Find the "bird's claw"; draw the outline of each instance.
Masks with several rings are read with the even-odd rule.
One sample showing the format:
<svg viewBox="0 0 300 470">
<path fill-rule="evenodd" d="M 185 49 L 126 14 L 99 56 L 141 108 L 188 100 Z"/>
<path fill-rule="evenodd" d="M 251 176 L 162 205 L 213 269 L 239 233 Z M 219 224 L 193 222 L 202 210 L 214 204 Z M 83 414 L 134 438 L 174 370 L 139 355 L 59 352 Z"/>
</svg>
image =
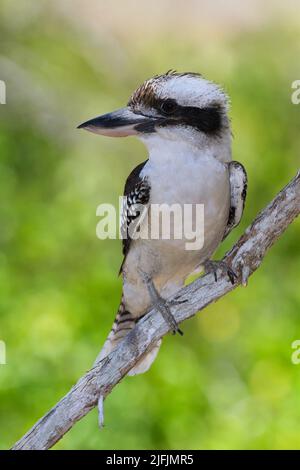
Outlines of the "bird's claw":
<svg viewBox="0 0 300 470">
<path fill-rule="evenodd" d="M 175 306 L 183 304 L 188 302 L 188 299 L 181 299 L 179 300 L 176 298 L 169 301 L 169 305 L 171 306 Z"/>
<path fill-rule="evenodd" d="M 218 279 L 217 276 L 217 271 L 219 270 L 222 272 L 227 274 L 230 281 L 232 285 L 233 285 L 235 281 L 238 277 L 236 273 L 233 270 L 226 262 L 222 261 L 215 261 L 209 260 L 204 263 L 205 274 L 213 273 L 214 275 L 215 281 L 216 283 Z"/>
<path fill-rule="evenodd" d="M 172 334 L 174 335 L 177 333 L 183 336 L 183 332 L 179 327 L 171 311 L 171 307 L 178 305 L 183 303 L 183 301 L 172 300 L 170 301 L 164 300 L 161 296 L 159 304 L 161 301 L 163 305 L 164 306 L 160 305 L 161 306 L 155 305 L 159 311 L 162 315 L 164 319 L 169 325 L 172 329 Z"/>
<path fill-rule="evenodd" d="M 179 333 L 182 337 L 183 334 L 182 329 L 181 331 L 171 311 L 171 307 L 177 304 L 178 303 L 176 300 L 172 301 L 168 301 L 163 298 L 156 292 L 156 297 L 152 299 L 152 307 L 159 311 L 167 324 L 171 327 L 172 333 L 173 334 Z"/>
<path fill-rule="evenodd" d="M 164 299 L 159 293 L 156 288 L 152 279 L 148 274 L 144 272 L 139 268 L 138 270 L 140 274 L 148 289 L 148 290 L 152 305 L 152 307 L 159 311 L 162 316 L 167 324 L 169 325 L 171 329 L 173 334 L 180 333 L 178 334 L 183 335 L 183 333 L 180 329 L 171 311 L 171 307 L 179 304 L 184 303 L 184 301 L 178 300 L 169 301 Z"/>
</svg>

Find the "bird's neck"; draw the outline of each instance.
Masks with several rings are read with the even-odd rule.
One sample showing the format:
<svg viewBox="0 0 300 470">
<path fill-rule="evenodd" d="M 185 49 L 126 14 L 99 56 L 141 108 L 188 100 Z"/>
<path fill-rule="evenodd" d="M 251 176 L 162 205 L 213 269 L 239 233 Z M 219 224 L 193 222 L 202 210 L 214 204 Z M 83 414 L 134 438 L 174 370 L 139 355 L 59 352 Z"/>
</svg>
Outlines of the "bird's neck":
<svg viewBox="0 0 300 470">
<path fill-rule="evenodd" d="M 193 142 L 165 139 L 155 135 L 142 139 L 149 152 L 149 160 L 154 164 L 169 163 L 174 164 L 176 160 L 180 161 L 183 164 L 187 163 L 187 159 L 198 160 L 205 160 L 213 158 L 223 162 L 231 161 L 231 143 L 230 139 L 215 140 L 211 142 L 206 142 L 205 145 L 197 145 Z"/>
</svg>

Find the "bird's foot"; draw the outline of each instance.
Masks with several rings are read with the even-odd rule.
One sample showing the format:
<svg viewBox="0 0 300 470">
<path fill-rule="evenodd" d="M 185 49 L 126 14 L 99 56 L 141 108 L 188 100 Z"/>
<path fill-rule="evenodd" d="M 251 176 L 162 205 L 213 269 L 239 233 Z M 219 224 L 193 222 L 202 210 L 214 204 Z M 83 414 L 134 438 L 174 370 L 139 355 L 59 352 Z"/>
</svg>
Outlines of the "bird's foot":
<svg viewBox="0 0 300 470">
<path fill-rule="evenodd" d="M 180 329 L 171 311 L 171 307 L 177 305 L 181 304 L 185 302 L 185 300 L 176 300 L 169 301 L 164 299 L 159 293 L 156 288 L 152 279 L 148 274 L 141 272 L 142 277 L 148 289 L 149 295 L 151 300 L 152 308 L 154 308 L 160 312 L 165 321 L 170 327 L 173 334 L 180 333 L 178 334 L 183 335 L 183 333 Z"/>
<path fill-rule="evenodd" d="M 158 310 L 159 311 L 166 322 L 171 328 L 173 334 L 179 333 L 182 337 L 183 333 L 183 332 L 179 327 L 171 311 L 171 307 L 183 303 L 183 301 L 175 301 L 177 300 L 168 301 L 163 298 L 157 293 L 158 295 L 152 301 L 152 307 Z"/>
<path fill-rule="evenodd" d="M 212 273 L 214 274 L 215 281 L 217 282 L 217 271 L 219 270 L 223 273 L 227 274 L 231 284 L 234 284 L 235 280 L 235 279 L 239 277 L 237 275 L 227 263 L 223 261 L 217 261 L 207 260 L 204 264 L 204 266 L 205 274 Z"/>
</svg>

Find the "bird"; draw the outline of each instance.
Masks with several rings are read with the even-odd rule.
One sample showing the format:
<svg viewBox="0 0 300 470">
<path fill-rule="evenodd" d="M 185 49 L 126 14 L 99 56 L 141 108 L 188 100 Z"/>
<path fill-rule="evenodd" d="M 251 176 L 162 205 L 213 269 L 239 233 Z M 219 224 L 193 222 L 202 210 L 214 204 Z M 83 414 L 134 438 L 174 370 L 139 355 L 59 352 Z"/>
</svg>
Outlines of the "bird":
<svg viewBox="0 0 300 470">
<path fill-rule="evenodd" d="M 175 296 L 190 274 L 196 272 L 213 273 L 217 283 L 219 272 L 227 272 L 230 282 L 234 284 L 237 274 L 223 261 L 212 260 L 213 255 L 220 244 L 240 221 L 243 213 L 247 190 L 247 174 L 243 165 L 232 159 L 231 145 L 232 141 L 231 123 L 229 117 L 229 98 L 220 86 L 206 79 L 200 73 L 169 71 L 146 80 L 134 91 L 125 107 L 89 120 L 77 127 L 101 135 L 115 137 L 135 136 L 143 142 L 148 151 L 148 158 L 137 166 L 128 176 L 124 190 L 126 201 L 123 211 L 121 233 L 127 235 L 123 237 L 123 260 L 120 271 L 123 282 L 121 302 L 111 330 L 97 359 L 99 361 L 106 357 L 146 314 L 153 308 L 159 311 L 173 332 L 182 334 L 172 314 L 172 303 L 166 299 Z M 200 249 L 187 250 L 186 237 L 163 239 L 160 235 L 157 239 L 136 237 L 129 234 L 129 228 L 133 221 L 142 233 L 146 219 L 150 226 L 156 223 L 149 215 L 151 207 L 158 204 L 176 205 L 182 208 L 187 204 L 203 206 L 204 224 L 203 243 Z M 161 344 L 160 339 L 127 374 L 132 375 L 147 372 L 156 357 Z M 138 205 L 142 205 L 143 211 L 134 210 Z"/>
</svg>

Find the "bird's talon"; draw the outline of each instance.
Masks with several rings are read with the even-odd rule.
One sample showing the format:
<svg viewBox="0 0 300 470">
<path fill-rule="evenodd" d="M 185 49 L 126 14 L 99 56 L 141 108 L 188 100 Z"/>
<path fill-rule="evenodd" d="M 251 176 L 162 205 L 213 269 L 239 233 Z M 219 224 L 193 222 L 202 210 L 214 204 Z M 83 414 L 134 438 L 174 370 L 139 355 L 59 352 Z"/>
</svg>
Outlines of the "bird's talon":
<svg viewBox="0 0 300 470">
<path fill-rule="evenodd" d="M 176 300 L 178 299 L 174 299 L 170 301 L 169 304 L 170 306 L 174 306 L 183 304 L 188 302 L 188 299 L 184 299 Z"/>
<path fill-rule="evenodd" d="M 237 274 L 223 261 L 213 261 L 209 260 L 204 263 L 205 274 L 213 273 L 215 281 L 216 283 L 218 279 L 217 276 L 217 271 L 218 269 L 222 271 L 223 273 L 227 273 L 229 279 L 232 285 L 234 284 L 235 280 L 235 278 L 238 278 Z"/>
<path fill-rule="evenodd" d="M 162 297 L 161 297 L 154 284 L 150 276 L 144 273 L 139 269 L 143 279 L 146 284 L 152 304 L 152 307 L 157 309 L 161 314 L 165 321 L 169 326 L 174 335 L 177 331 L 181 336 L 183 333 L 178 327 L 177 323 L 171 311 L 171 306 L 184 302 L 180 300 L 178 301 L 170 301 L 166 300 Z"/>
<path fill-rule="evenodd" d="M 236 275 L 235 274 L 233 271 L 229 270 L 228 269 L 227 274 L 232 285 L 234 284 Z"/>
</svg>

